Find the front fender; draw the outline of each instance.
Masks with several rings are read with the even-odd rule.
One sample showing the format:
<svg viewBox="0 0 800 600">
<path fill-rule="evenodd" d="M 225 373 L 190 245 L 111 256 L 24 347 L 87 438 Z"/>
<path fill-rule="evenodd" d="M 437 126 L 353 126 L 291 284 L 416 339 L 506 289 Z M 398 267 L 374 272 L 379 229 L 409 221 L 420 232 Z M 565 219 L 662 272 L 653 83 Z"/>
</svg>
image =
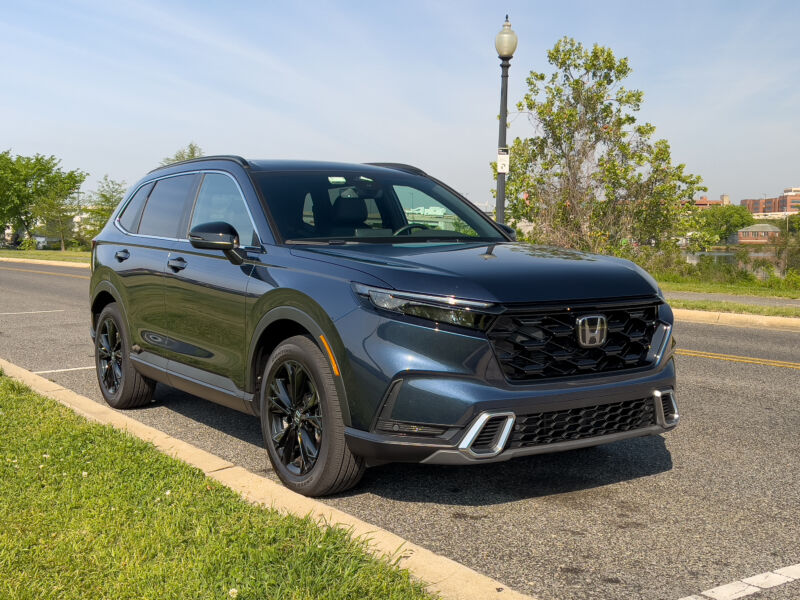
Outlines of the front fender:
<svg viewBox="0 0 800 600">
<path fill-rule="evenodd" d="M 328 354 L 321 341 L 321 336 L 325 336 L 340 372 L 340 376 L 334 376 L 334 381 L 339 399 L 342 418 L 346 426 L 352 425 L 346 390 L 343 380 L 347 366 L 342 362 L 345 356 L 344 345 L 332 321 L 325 311 L 311 298 L 297 292 L 290 293 L 291 298 L 282 298 L 287 294 L 288 290 L 277 290 L 265 296 L 264 301 L 273 301 L 279 304 L 264 314 L 257 323 L 252 332 L 248 356 L 246 377 L 245 381 L 254 382 L 257 375 L 254 371 L 256 367 L 256 355 L 261 336 L 270 325 L 279 321 L 291 321 L 301 326 L 311 334 L 324 356 L 328 359 Z M 258 407 L 259 400 L 254 397 L 254 405 Z M 281 296 L 281 298 L 266 298 L 269 296 Z M 250 392 L 256 392 L 254 386 Z"/>
</svg>

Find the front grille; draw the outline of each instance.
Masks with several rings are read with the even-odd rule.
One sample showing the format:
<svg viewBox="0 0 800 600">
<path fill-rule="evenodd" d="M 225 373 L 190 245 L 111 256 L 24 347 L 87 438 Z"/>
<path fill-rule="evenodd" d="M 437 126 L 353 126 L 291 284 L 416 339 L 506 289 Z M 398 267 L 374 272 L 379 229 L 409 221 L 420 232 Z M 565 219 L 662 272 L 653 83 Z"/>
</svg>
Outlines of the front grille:
<svg viewBox="0 0 800 600">
<path fill-rule="evenodd" d="M 659 302 L 650 302 L 620 307 L 580 306 L 573 309 L 511 310 L 497 318 L 488 334 L 505 376 L 511 381 L 519 382 L 536 381 L 553 378 L 612 372 L 643 367 L 650 364 L 649 351 L 657 323 Z M 578 343 L 576 332 L 576 317 L 597 314 L 606 316 L 608 326 L 607 340 L 602 346 L 595 348 L 583 348 Z"/>
<path fill-rule="evenodd" d="M 601 405 L 518 416 L 508 443 L 509 448 L 521 448 L 582 439 L 639 429 L 655 423 L 655 412 L 652 398 L 648 398 Z"/>
</svg>

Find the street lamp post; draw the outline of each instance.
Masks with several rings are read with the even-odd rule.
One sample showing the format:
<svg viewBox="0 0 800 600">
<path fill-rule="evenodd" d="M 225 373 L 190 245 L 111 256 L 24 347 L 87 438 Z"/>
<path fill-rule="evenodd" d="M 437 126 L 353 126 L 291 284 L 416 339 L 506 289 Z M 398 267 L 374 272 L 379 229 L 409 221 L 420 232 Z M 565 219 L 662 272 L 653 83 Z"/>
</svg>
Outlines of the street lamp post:
<svg viewBox="0 0 800 600">
<path fill-rule="evenodd" d="M 501 62 L 501 93 L 498 146 L 498 157 L 503 150 L 507 151 L 506 143 L 507 121 L 507 100 L 508 72 L 511 59 L 517 46 L 518 40 L 517 36 L 512 29 L 507 14 L 502 29 L 495 38 L 495 46 Z M 496 223 L 505 224 L 504 210 L 505 206 L 505 187 L 506 171 L 502 172 L 498 163 L 496 205 Z"/>
</svg>

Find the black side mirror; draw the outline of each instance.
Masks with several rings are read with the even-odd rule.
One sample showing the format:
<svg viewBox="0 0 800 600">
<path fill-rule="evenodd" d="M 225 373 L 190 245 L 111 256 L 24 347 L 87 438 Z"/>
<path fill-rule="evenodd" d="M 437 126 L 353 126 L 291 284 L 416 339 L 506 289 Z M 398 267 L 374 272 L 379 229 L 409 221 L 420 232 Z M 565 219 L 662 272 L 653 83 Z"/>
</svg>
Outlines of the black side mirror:
<svg viewBox="0 0 800 600">
<path fill-rule="evenodd" d="M 497 226 L 504 232 L 511 237 L 512 240 L 516 241 L 517 239 L 516 230 L 508 225 L 504 224 L 497 223 Z"/>
<path fill-rule="evenodd" d="M 235 228 L 226 222 L 217 221 L 200 224 L 194 227 L 189 233 L 189 240 L 192 246 L 199 249 L 221 250 L 233 264 L 238 265 L 243 263 L 245 256 L 244 252 L 238 248 L 238 234 Z"/>
</svg>

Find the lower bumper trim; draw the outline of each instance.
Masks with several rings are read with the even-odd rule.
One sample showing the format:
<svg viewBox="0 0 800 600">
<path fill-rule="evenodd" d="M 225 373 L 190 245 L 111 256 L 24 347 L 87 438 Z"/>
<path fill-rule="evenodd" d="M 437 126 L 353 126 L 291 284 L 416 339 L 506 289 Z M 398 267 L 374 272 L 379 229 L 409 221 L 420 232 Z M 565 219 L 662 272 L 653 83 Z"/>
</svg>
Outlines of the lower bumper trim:
<svg viewBox="0 0 800 600">
<path fill-rule="evenodd" d="M 493 457 L 476 459 L 468 456 L 454 448 L 436 450 L 420 462 L 427 464 L 456 465 L 473 465 L 479 463 L 499 462 L 522 456 L 551 453 L 594 446 L 642 436 L 655 435 L 665 432 L 672 428 L 665 428 L 659 425 L 651 425 L 646 427 L 629 431 L 587 438 L 520 448 L 508 449 Z"/>
</svg>

